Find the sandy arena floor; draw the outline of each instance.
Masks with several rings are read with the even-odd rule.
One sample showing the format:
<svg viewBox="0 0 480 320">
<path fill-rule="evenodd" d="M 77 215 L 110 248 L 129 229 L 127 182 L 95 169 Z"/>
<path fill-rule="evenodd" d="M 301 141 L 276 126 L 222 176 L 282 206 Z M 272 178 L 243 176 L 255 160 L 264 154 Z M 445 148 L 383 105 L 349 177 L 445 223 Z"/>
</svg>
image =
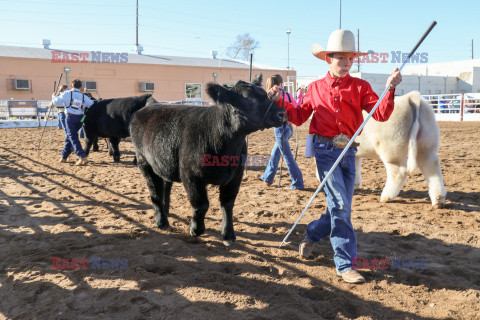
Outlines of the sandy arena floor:
<svg viewBox="0 0 480 320">
<path fill-rule="evenodd" d="M 315 179 L 313 160 L 303 158 L 306 125 L 300 129 L 299 165 L 303 172 L 308 191 L 293 191 L 275 187 L 267 187 L 255 178 L 265 167 L 250 168 L 241 188 L 234 211 L 237 242 L 229 248 L 223 246 L 220 234 L 221 216 L 217 187 L 209 187 L 210 208 L 206 220 L 206 233 L 196 240 L 188 232 L 191 210 L 182 185 L 173 184 L 170 222 L 175 231 L 167 232 L 155 228 L 152 208 L 145 182 L 138 169 L 132 165 L 133 154 L 131 142 L 122 142 L 122 163 L 114 164 L 101 140 L 99 152 L 91 154 L 91 165 L 75 168 L 73 155 L 68 164 L 58 164 L 64 134 L 56 128 L 45 132 L 43 148 L 38 154 L 36 149 L 42 129 L 1 129 L 0 138 L 0 318 L 27 319 L 362 319 L 480 319 L 480 123 L 442 122 L 440 126 L 442 143 L 439 154 L 448 195 L 446 209 L 433 209 L 428 198 L 427 186 L 419 170 L 409 177 L 399 197 L 392 203 L 378 203 L 385 180 L 385 170 L 381 162 L 365 160 L 363 168 L 363 189 L 355 194 L 352 218 L 358 239 L 358 256 L 370 260 L 375 258 L 402 261 L 424 261 L 425 265 L 397 268 L 391 263 L 384 269 L 363 271 L 368 283 L 361 285 L 348 285 L 336 276 L 330 243 L 325 241 L 315 248 L 313 260 L 299 259 L 297 249 L 307 223 L 325 211 L 325 197 L 319 195 L 290 238 L 293 243 L 279 250 L 279 244 L 307 203 L 318 184 Z M 250 135 L 250 154 L 268 156 L 273 145 L 273 129 Z M 85 269 L 52 269 L 54 257 L 64 259 L 90 259 Z M 290 183 L 284 170 L 283 187 Z M 95 259 L 106 259 L 99 264 L 92 268 Z"/>
</svg>

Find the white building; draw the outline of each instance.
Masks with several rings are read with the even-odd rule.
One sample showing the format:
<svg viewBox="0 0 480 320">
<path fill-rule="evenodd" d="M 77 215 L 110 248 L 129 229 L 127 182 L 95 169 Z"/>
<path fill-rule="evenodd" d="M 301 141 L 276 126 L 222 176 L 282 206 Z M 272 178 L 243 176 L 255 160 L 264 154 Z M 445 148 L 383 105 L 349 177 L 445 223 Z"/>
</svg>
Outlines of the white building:
<svg viewBox="0 0 480 320">
<path fill-rule="evenodd" d="M 402 82 L 396 89 L 396 95 L 402 95 L 411 91 L 415 90 L 419 91 L 422 95 L 439 94 L 448 94 L 462 92 L 458 90 L 458 81 L 456 77 L 444 76 L 409 75 L 405 70 L 402 73 Z M 368 73 L 359 72 L 361 73 L 352 73 L 352 76 L 363 79 L 369 82 L 376 93 L 380 95 L 384 91 L 386 82 L 389 75 L 388 74 Z"/>
<path fill-rule="evenodd" d="M 457 80 L 457 92 L 460 93 L 472 92 L 476 93 L 480 93 L 480 59 L 470 59 L 472 60 L 455 61 L 449 62 L 425 64 L 411 65 L 406 65 L 403 73 L 405 74 L 423 76 L 432 76 L 455 77 Z"/>
<path fill-rule="evenodd" d="M 399 95 L 415 90 L 419 91 L 423 95 L 463 93 L 480 93 L 480 59 L 473 59 L 471 60 L 457 61 L 437 63 L 406 65 L 402 71 L 403 81 L 397 88 L 395 92 Z M 364 79 L 370 83 L 375 92 L 379 94 L 383 92 L 388 75 L 387 74 L 365 73 L 359 72 L 351 75 Z"/>
<path fill-rule="evenodd" d="M 396 89 L 396 95 L 401 95 L 409 92 L 415 90 L 419 91 L 422 95 L 449 94 L 460 93 L 480 93 L 480 59 L 448 62 L 437 63 L 406 65 L 402 71 L 403 82 Z M 351 75 L 365 80 L 369 82 L 376 93 L 380 95 L 384 91 L 386 82 L 389 75 L 377 73 L 367 73 L 363 72 L 357 73 L 352 72 Z M 304 86 L 311 82 L 322 77 L 296 77 L 297 86 L 302 85 Z"/>
</svg>

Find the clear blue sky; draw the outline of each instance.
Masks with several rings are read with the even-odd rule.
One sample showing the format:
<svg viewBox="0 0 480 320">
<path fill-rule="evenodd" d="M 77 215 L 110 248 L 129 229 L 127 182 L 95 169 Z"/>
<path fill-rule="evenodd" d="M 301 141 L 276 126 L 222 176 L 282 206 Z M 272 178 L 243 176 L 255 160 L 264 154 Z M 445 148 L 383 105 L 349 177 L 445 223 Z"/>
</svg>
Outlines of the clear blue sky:
<svg viewBox="0 0 480 320">
<path fill-rule="evenodd" d="M 253 60 L 257 63 L 287 68 L 287 40 L 286 29 L 290 27 L 290 66 L 296 70 L 299 76 L 313 76 L 324 75 L 328 69 L 326 63 L 314 57 L 309 50 L 314 43 L 325 47 L 330 33 L 339 27 L 339 0 L 280 1 L 214 1 L 210 0 L 194 1 L 170 1 L 139 0 L 139 43 L 143 45 L 145 54 L 208 57 L 212 49 L 222 52 L 233 43 L 238 34 L 248 33 L 261 44 L 255 52 Z M 429 63 L 471 59 L 471 41 L 474 40 L 474 58 L 480 58 L 480 34 L 479 30 L 480 4 L 479 0 L 435 1 L 408 0 L 400 1 L 374 1 L 342 0 L 342 28 L 351 30 L 356 34 L 360 29 L 360 49 L 381 52 L 401 51 L 408 53 L 432 21 L 436 20 L 438 24 L 417 52 L 427 52 Z M 0 0 L 0 28 L 2 35 L 0 44 L 33 47 L 41 47 L 42 38 L 52 40 L 52 48 L 134 53 L 135 35 L 135 14 L 136 0 L 111 1 L 83 0 L 77 2 L 53 0 Z M 361 72 L 390 72 L 399 65 L 391 62 L 383 64 L 361 64 Z"/>
</svg>

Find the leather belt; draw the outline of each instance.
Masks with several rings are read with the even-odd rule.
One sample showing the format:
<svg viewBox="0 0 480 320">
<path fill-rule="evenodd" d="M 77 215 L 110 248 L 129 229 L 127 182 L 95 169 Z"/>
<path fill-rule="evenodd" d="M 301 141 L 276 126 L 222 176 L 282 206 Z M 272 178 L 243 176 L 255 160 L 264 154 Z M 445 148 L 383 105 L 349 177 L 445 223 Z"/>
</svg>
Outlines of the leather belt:
<svg viewBox="0 0 480 320">
<path fill-rule="evenodd" d="M 332 142 L 334 147 L 341 149 L 344 149 L 347 145 L 350 139 L 350 137 L 344 134 L 340 134 L 333 137 L 329 137 L 320 135 L 318 134 L 314 134 L 314 139 L 323 142 L 328 142 L 326 143 Z M 352 142 L 351 147 L 358 147 L 360 143 L 354 142 Z"/>
</svg>

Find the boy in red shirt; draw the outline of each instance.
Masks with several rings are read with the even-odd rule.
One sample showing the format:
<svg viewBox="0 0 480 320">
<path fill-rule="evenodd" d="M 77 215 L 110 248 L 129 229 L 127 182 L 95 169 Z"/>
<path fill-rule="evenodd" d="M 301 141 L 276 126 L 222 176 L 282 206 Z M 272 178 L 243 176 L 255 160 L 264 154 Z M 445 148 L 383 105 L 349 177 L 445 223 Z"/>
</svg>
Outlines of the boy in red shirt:
<svg viewBox="0 0 480 320">
<path fill-rule="evenodd" d="M 274 87 L 268 91 L 270 97 L 280 106 L 284 105 L 290 122 L 299 126 L 308 120 L 313 111 L 309 132 L 314 135 L 315 158 L 318 172 L 322 181 L 331 168 L 346 144 L 363 122 L 362 110 L 370 112 L 379 99 L 367 81 L 348 75 L 354 58 L 368 54 L 355 51 L 355 41 L 353 33 L 347 30 L 336 30 L 330 35 L 326 50 L 318 45 L 312 46 L 312 53 L 318 58 L 327 62 L 330 70 L 325 77 L 310 84 L 302 104 L 296 107 L 287 101 L 282 101 L 278 87 Z M 351 146 L 323 188 L 327 202 L 327 212 L 307 225 L 305 239 L 300 243 L 299 252 L 302 257 L 307 258 L 311 255 L 315 243 L 329 235 L 334 252 L 334 257 L 337 273 L 347 283 L 362 283 L 366 281 L 352 266 L 352 259 L 357 257 L 357 246 L 355 233 L 351 221 L 351 213 L 355 176 L 355 154 L 357 149 Z M 388 78 L 386 85 L 392 86 L 373 115 L 377 121 L 387 121 L 394 110 L 394 88 L 403 80 L 397 68 Z"/>
</svg>

